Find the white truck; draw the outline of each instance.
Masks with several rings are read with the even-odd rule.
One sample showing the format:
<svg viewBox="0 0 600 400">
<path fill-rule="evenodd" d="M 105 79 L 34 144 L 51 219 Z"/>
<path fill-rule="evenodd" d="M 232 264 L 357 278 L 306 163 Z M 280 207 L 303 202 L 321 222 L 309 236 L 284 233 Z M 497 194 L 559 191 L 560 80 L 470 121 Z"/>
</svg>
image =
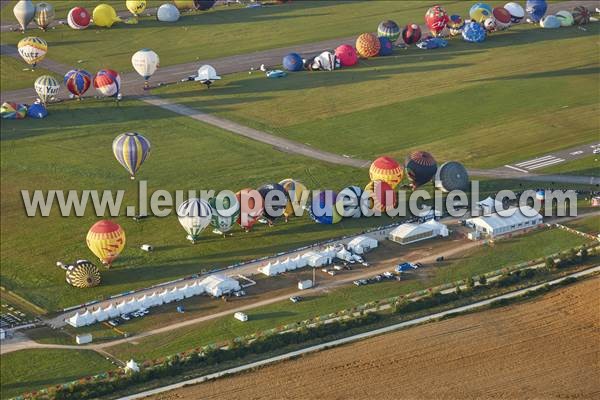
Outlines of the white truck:
<svg viewBox="0 0 600 400">
<path fill-rule="evenodd" d="M 242 312 L 237 312 L 235 313 L 234 314 L 234 318 L 240 321 L 244 322 L 248 321 L 248 315 Z"/>
<path fill-rule="evenodd" d="M 311 280 L 306 280 L 298 282 L 298 289 L 301 290 L 309 289 L 309 288 L 313 287 L 313 281 Z"/>
</svg>

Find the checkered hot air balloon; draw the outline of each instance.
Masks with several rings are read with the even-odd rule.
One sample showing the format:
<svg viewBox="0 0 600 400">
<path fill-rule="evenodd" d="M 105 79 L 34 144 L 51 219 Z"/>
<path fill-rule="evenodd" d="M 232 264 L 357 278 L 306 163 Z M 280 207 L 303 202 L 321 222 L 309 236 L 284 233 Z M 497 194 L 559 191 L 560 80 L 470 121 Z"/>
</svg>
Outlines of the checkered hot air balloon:
<svg viewBox="0 0 600 400">
<path fill-rule="evenodd" d="M 79 288 L 90 288 L 99 285 L 101 281 L 101 275 L 99 269 L 94 264 L 87 260 L 78 260 L 75 265 L 70 265 L 66 267 L 66 282 L 72 286 Z"/>
<path fill-rule="evenodd" d="M 180 224 L 188 234 L 187 239 L 194 243 L 199 239 L 201 233 L 211 222 L 212 216 L 212 212 L 210 204 L 206 200 L 197 198 L 190 198 L 179 206 L 177 213 Z"/>
<path fill-rule="evenodd" d="M 47 42 L 43 39 L 38 37 L 27 37 L 22 39 L 18 43 L 17 47 L 20 55 L 26 62 L 34 68 L 38 62 L 42 61 L 46 55 L 48 50 Z"/>
<path fill-rule="evenodd" d="M 369 171 L 369 176 L 372 181 L 380 180 L 389 184 L 392 188 L 396 188 L 403 178 L 404 169 L 402 165 L 392 158 L 387 156 L 383 156 L 376 159 L 371 165 Z"/>
<path fill-rule="evenodd" d="M 108 267 L 110 267 L 114 261 L 120 254 L 125 247 L 126 239 L 125 233 L 121 226 L 109 220 L 101 220 L 93 225 L 88 232 L 86 239 L 88 247 L 94 255 L 96 255 L 101 262 Z"/>
<path fill-rule="evenodd" d="M 150 142 L 143 135 L 133 132 L 127 132 L 116 137 L 113 142 L 112 146 L 114 155 L 118 162 L 129 172 L 131 179 L 135 179 L 135 175 L 143 163 L 149 155 L 151 148 Z"/>
<path fill-rule="evenodd" d="M 94 78 L 93 82 L 94 88 L 103 95 L 109 97 L 113 96 L 117 96 L 120 92 L 121 86 L 121 80 L 120 75 L 116 71 L 109 69 L 103 69 L 98 72 Z"/>
<path fill-rule="evenodd" d="M 42 75 L 35 80 L 34 87 L 42 103 L 46 104 L 53 98 L 58 94 L 60 87 L 58 80 L 51 76 L 47 75 Z"/>
<path fill-rule="evenodd" d="M 64 77 L 64 82 L 66 86 L 70 93 L 79 98 L 88 90 L 92 82 L 92 76 L 88 71 L 78 69 L 74 69 L 67 72 Z"/>
</svg>

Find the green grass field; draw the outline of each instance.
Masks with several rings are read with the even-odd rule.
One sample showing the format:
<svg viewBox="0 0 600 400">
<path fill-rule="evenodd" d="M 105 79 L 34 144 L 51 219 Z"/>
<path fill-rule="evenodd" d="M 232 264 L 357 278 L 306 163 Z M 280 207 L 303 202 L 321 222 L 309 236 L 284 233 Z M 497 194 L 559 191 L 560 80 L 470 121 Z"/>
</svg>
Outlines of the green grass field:
<svg viewBox="0 0 600 400">
<path fill-rule="evenodd" d="M 67 382 L 103 371 L 113 369 L 114 365 L 93 351 L 75 350 L 37 349 L 33 350 L 23 350 L 7 354 L 1 356 L 0 379 L 2 383 L 1 398 L 4 399 L 16 396 L 25 392 Z"/>
<path fill-rule="evenodd" d="M 538 172 L 547 174 L 551 173 L 592 176 L 600 176 L 600 155 L 590 155 L 579 159 L 571 161 L 569 161 L 545 168 L 539 169 Z"/>
<path fill-rule="evenodd" d="M 32 71 L 28 68 L 29 66 L 24 62 L 8 56 L 2 56 L 0 59 L 0 68 L 1 72 L 0 91 L 6 91 L 26 88 L 29 87 L 33 87 L 35 80 L 38 77 L 42 75 L 50 75 L 62 81 L 62 78 L 52 72 L 39 67 Z"/>
<path fill-rule="evenodd" d="M 600 216 L 590 216 L 592 217 L 587 217 L 575 220 L 566 224 L 568 226 L 572 228 L 588 234 L 596 235 L 600 233 Z"/>
</svg>

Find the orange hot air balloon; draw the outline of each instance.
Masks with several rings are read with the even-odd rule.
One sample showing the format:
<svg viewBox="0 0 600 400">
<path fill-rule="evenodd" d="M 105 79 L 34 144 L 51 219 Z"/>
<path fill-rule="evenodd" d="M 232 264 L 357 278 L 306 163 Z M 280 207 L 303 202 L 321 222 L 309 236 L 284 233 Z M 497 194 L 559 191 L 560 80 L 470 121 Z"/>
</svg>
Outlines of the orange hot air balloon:
<svg viewBox="0 0 600 400">
<path fill-rule="evenodd" d="M 121 253 L 125 246 L 126 240 L 125 233 L 121 226 L 109 220 L 101 220 L 94 224 L 90 229 L 87 235 L 86 240 L 88 247 L 100 260 L 106 266 L 110 267 L 112 263 Z"/>
<path fill-rule="evenodd" d="M 383 156 L 376 159 L 371 165 L 369 170 L 369 174 L 371 181 L 380 180 L 389 184 L 394 190 L 402 180 L 403 176 L 403 166 L 391 157 Z"/>
<path fill-rule="evenodd" d="M 378 37 L 373 34 L 369 33 L 364 33 L 357 37 L 355 48 L 360 57 L 367 58 L 374 57 L 378 55 L 380 50 L 381 45 Z"/>
<path fill-rule="evenodd" d="M 383 212 L 391 210 L 397 205 L 398 199 L 396 191 L 385 181 L 376 180 L 371 182 L 365 187 L 364 191 L 371 197 L 369 200 L 369 205 L 373 210 Z"/>
<path fill-rule="evenodd" d="M 240 214 L 237 222 L 245 231 L 250 231 L 255 223 L 262 217 L 264 210 L 262 196 L 256 189 L 246 188 L 236 192 L 236 197 L 240 206 Z"/>
</svg>

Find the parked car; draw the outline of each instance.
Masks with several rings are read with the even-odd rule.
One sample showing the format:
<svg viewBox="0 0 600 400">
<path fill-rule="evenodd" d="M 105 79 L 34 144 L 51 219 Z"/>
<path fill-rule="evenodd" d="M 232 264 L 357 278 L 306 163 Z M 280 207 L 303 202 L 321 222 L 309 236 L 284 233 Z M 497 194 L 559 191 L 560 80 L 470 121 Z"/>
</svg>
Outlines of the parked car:
<svg viewBox="0 0 600 400">
<path fill-rule="evenodd" d="M 423 266 L 423 264 L 419 262 L 418 262 L 414 264 L 416 268 L 422 268 Z"/>
<path fill-rule="evenodd" d="M 303 300 L 303 298 L 299 296 L 293 296 L 289 298 L 290 301 L 294 303 L 297 303 Z"/>
<path fill-rule="evenodd" d="M 362 266 L 369 267 L 369 263 L 365 261 L 360 264 L 364 265 Z"/>
<path fill-rule="evenodd" d="M 114 320 L 110 320 L 109 319 L 108 324 L 114 327 L 118 326 L 119 325 L 118 321 Z"/>
<path fill-rule="evenodd" d="M 322 268 L 321 271 L 327 273 L 329 271 L 328 268 Z"/>
<path fill-rule="evenodd" d="M 329 270 L 327 273 L 332 276 L 335 276 L 337 273 L 337 271 L 333 270 Z"/>
<path fill-rule="evenodd" d="M 246 292 L 244 290 L 241 290 L 233 292 L 233 295 L 236 297 L 242 297 L 246 295 Z"/>
<path fill-rule="evenodd" d="M 132 318 L 128 315 L 130 314 L 125 314 L 121 315 L 121 318 L 126 321 L 128 321 Z"/>
<path fill-rule="evenodd" d="M 436 258 L 436 262 L 440 262 L 444 261 L 444 256 L 440 256 Z"/>
<path fill-rule="evenodd" d="M 335 265 L 333 266 L 334 270 L 338 271 L 342 271 L 344 268 L 343 266 L 339 265 Z"/>
<path fill-rule="evenodd" d="M 386 278 L 391 279 L 395 276 L 394 275 L 392 272 L 388 271 L 387 271 L 383 273 L 383 276 Z"/>
</svg>

